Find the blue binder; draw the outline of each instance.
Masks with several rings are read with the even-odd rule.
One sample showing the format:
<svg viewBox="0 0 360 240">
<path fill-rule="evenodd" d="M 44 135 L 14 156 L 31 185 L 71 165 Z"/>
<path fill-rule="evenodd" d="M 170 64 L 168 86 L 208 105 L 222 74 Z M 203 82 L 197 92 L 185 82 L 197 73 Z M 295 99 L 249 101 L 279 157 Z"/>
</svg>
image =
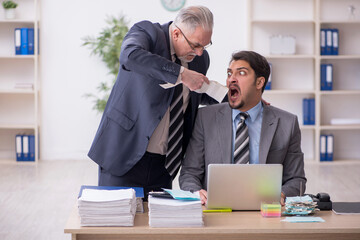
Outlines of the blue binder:
<svg viewBox="0 0 360 240">
<path fill-rule="evenodd" d="M 16 55 L 20 55 L 21 53 L 21 28 L 15 28 L 14 33 L 14 37 L 15 53 Z"/>
<path fill-rule="evenodd" d="M 82 185 L 79 192 L 78 198 L 80 198 L 84 189 L 89 189 L 106 190 L 112 190 L 127 189 L 131 188 L 135 190 L 135 194 L 136 198 L 143 198 L 144 196 L 144 191 L 142 187 L 130 187 L 112 186 L 96 186 Z"/>
<path fill-rule="evenodd" d="M 333 65 L 331 64 L 326 64 L 326 77 L 325 86 L 325 90 L 333 90 Z"/>
<path fill-rule="evenodd" d="M 321 55 L 325 55 L 326 45 L 326 29 L 321 29 L 320 36 L 320 53 Z"/>
<path fill-rule="evenodd" d="M 16 135 L 15 138 L 15 145 L 16 157 L 16 161 L 22 161 L 23 159 L 22 141 L 22 135 Z"/>
<path fill-rule="evenodd" d="M 309 99 L 304 98 L 303 101 L 303 125 L 310 125 L 310 121 L 309 108 Z"/>
<path fill-rule="evenodd" d="M 320 135 L 320 161 L 326 161 L 326 154 L 327 146 L 326 148 L 327 140 L 327 136 L 325 135 Z"/>
<path fill-rule="evenodd" d="M 321 72 L 320 70 L 321 77 L 320 80 L 321 78 L 320 84 L 321 82 L 321 91 L 327 90 L 326 89 L 326 65 L 328 64 L 321 64 L 321 70 L 320 68 Z"/>
<path fill-rule="evenodd" d="M 33 55 L 34 53 L 34 28 L 28 28 L 28 53 L 29 55 Z"/>
<path fill-rule="evenodd" d="M 332 51 L 332 55 L 338 55 L 339 43 L 339 30 L 337 29 L 332 29 L 332 45 L 333 43 Z"/>
<path fill-rule="evenodd" d="M 309 108 L 308 106 L 309 112 L 309 125 L 315 125 L 315 99 L 313 98 L 309 99 L 308 98 L 308 102 Z"/>
<path fill-rule="evenodd" d="M 22 141 L 23 159 L 21 160 L 25 161 L 29 161 L 29 140 L 28 135 L 22 135 Z"/>
<path fill-rule="evenodd" d="M 28 135 L 29 141 L 29 161 L 35 161 L 35 136 L 33 135 Z"/>
<path fill-rule="evenodd" d="M 330 29 L 326 29 L 326 40 L 325 55 L 331 55 L 332 53 L 333 44 L 332 41 L 332 30 Z"/>
<path fill-rule="evenodd" d="M 23 55 L 27 55 L 28 53 L 28 28 L 21 28 L 21 54 Z"/>
<path fill-rule="evenodd" d="M 327 152 L 326 157 L 326 161 L 333 161 L 333 149 L 334 137 L 331 133 L 331 135 L 327 135 L 327 139 L 326 148 L 327 149 L 326 154 Z"/>
</svg>

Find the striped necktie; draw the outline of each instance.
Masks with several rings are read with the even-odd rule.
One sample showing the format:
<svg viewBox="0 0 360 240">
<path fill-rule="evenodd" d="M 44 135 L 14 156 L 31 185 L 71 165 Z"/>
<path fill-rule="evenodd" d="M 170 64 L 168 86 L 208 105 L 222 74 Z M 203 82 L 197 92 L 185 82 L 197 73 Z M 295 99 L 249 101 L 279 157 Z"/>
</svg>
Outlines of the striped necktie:
<svg viewBox="0 0 360 240">
<path fill-rule="evenodd" d="M 181 163 L 181 159 L 183 155 L 182 146 L 184 117 L 183 116 L 183 84 L 179 84 L 174 88 L 174 93 L 170 107 L 170 122 L 169 127 L 168 146 L 168 150 L 166 156 L 165 166 L 172 179 L 174 179 L 177 173 L 180 168 Z M 177 57 L 175 63 L 181 65 L 180 61 Z"/>
<path fill-rule="evenodd" d="M 234 163 L 237 164 L 244 164 L 248 163 L 250 158 L 249 149 L 249 141 L 248 128 L 245 122 L 245 120 L 249 115 L 246 113 L 241 112 L 238 116 L 240 116 L 240 120 L 237 126 L 236 133 L 234 148 Z"/>
</svg>

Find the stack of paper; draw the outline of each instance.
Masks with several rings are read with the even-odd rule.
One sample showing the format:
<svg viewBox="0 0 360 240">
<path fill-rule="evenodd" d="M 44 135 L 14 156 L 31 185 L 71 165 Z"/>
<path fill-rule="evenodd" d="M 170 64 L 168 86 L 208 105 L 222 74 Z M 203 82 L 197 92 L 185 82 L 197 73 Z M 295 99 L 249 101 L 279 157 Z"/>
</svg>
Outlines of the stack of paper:
<svg viewBox="0 0 360 240">
<path fill-rule="evenodd" d="M 172 199 L 149 196 L 148 202 L 149 214 L 149 226 L 152 227 L 203 227 L 203 216 L 202 205 L 200 200 L 194 201 L 188 201 Z"/>
<path fill-rule="evenodd" d="M 140 212 L 142 213 L 144 212 L 143 201 L 144 196 L 144 192 L 142 187 L 132 187 L 114 186 L 96 186 L 86 185 L 82 185 L 79 192 L 78 198 L 80 198 L 82 196 L 82 192 L 84 189 L 88 189 L 107 190 L 114 190 L 127 189 L 131 188 L 135 190 L 135 192 L 137 207 L 136 212 Z"/>
<path fill-rule="evenodd" d="M 316 208 L 317 204 L 318 203 L 314 202 L 310 196 L 306 195 L 306 196 L 291 197 L 287 197 L 285 203 L 285 210 L 284 214 L 293 215 L 306 215 L 314 213 L 314 212 L 319 209 Z"/>
<path fill-rule="evenodd" d="M 358 118 L 333 118 L 335 119 L 331 119 L 330 122 L 331 125 L 356 125 L 360 124 L 360 119 Z"/>
<path fill-rule="evenodd" d="M 136 209 L 136 204 L 135 193 L 134 189 L 110 190 L 84 189 L 80 198 L 78 198 L 78 206 L 81 226 L 133 226 Z"/>
</svg>

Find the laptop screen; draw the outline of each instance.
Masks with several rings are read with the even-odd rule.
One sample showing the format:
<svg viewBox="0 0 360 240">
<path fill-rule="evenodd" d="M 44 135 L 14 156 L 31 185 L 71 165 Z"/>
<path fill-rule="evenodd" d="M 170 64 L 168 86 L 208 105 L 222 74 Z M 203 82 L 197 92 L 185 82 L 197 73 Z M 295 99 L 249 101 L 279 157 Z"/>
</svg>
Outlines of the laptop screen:
<svg viewBox="0 0 360 240">
<path fill-rule="evenodd" d="M 211 209 L 222 208 L 231 208 L 234 210 L 260 210 L 262 202 L 269 203 L 280 202 L 282 181 L 282 174 L 283 166 L 280 164 L 210 164 L 208 167 L 208 184 L 207 189 L 208 195 L 207 204 L 207 208 Z"/>
</svg>

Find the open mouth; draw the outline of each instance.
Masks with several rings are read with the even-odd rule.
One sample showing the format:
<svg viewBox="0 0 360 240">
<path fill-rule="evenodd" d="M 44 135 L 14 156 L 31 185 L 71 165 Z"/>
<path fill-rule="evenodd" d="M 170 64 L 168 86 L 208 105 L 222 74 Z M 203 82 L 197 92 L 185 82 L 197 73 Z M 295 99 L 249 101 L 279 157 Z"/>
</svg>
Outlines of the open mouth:
<svg viewBox="0 0 360 240">
<path fill-rule="evenodd" d="M 234 86 L 230 86 L 229 88 L 229 91 L 231 99 L 236 99 L 240 94 L 240 89 L 236 86 L 232 85 Z"/>
</svg>

